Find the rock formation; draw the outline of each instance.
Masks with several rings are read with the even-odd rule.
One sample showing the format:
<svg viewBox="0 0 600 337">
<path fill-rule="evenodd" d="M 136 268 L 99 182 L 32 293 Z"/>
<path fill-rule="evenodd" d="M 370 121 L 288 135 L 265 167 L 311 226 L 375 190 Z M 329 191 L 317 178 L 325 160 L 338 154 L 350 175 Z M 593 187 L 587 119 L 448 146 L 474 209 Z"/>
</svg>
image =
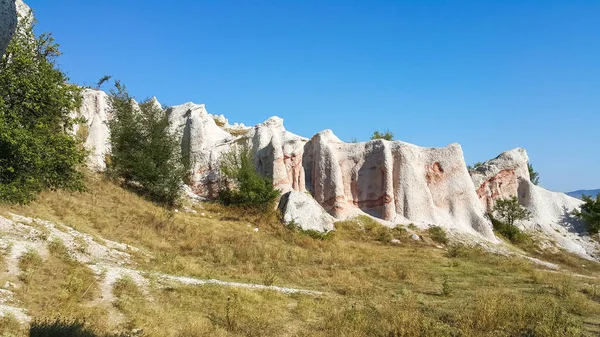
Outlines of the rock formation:
<svg viewBox="0 0 600 337">
<path fill-rule="evenodd" d="M 484 210 L 479 202 L 468 173 L 461 148 L 457 143 L 443 148 L 425 148 L 398 141 L 377 140 L 361 143 L 343 143 L 328 129 L 313 137 L 306 147 L 303 159 L 307 188 L 324 208 L 338 218 L 343 218 L 362 212 L 395 223 L 414 223 L 422 225 L 435 225 L 479 235 L 494 240 L 489 220 L 484 217 Z"/>
<path fill-rule="evenodd" d="M 524 149 L 518 148 L 503 153 L 494 159 L 488 161 L 471 172 L 472 179 L 482 206 L 488 210 L 492 209 L 497 200 L 510 198 L 514 196 L 518 197 L 519 203 L 531 212 L 531 219 L 520 224 L 523 228 L 537 233 L 554 241 L 561 247 L 584 256 L 593 256 L 597 255 L 595 244 L 590 241 L 580 223 L 571 216 L 572 211 L 580 206 L 582 201 L 562 193 L 552 192 L 534 184 L 530 181 L 528 167 L 529 157 Z"/>
<path fill-rule="evenodd" d="M 201 197 L 215 197 L 218 191 L 218 169 L 221 156 L 237 146 L 246 146 L 254 150 L 256 167 L 260 173 L 272 178 L 275 186 L 283 192 L 309 192 L 324 209 L 338 219 L 365 213 L 383 220 L 389 225 L 413 223 L 422 227 L 437 225 L 483 237 L 495 241 L 491 226 L 473 188 L 459 145 L 454 144 L 444 148 L 424 148 L 398 141 L 389 142 L 381 140 L 359 143 L 343 143 L 329 130 L 321 132 L 309 140 L 287 131 L 281 118 L 273 117 L 251 129 L 240 126 L 233 128 L 224 117 L 209 114 L 204 105 L 188 103 L 167 109 L 172 131 L 181 141 L 181 151 L 190 175 L 190 184 L 193 191 Z M 97 169 L 104 169 L 104 156 L 109 152 L 108 131 L 105 121 L 110 118 L 106 93 L 95 90 L 85 90 L 83 106 L 78 113 L 86 118 L 88 131 L 86 146 L 91 152 L 90 165 Z"/>
<path fill-rule="evenodd" d="M 335 218 L 329 214 L 318 204 L 316 200 L 306 193 L 292 191 L 283 195 L 281 199 L 278 207 L 283 216 L 283 222 L 287 225 L 294 225 L 298 226 L 303 230 L 311 230 L 321 232 L 327 232 L 333 230 Z"/>
<path fill-rule="evenodd" d="M 85 89 L 82 94 L 82 105 L 74 114 L 75 117 L 83 117 L 86 121 L 85 123 L 74 127 L 75 134 L 85 139 L 84 145 L 90 153 L 88 157 L 88 166 L 94 170 L 103 171 L 106 169 L 105 156 L 110 153 L 110 144 L 109 140 L 110 134 L 107 122 L 109 118 L 110 108 L 108 95 L 104 92 L 99 90 Z"/>
<path fill-rule="evenodd" d="M 16 28 L 17 22 L 17 9 L 14 0 L 0 0 L 0 56 L 3 55 L 9 43 Z"/>
</svg>

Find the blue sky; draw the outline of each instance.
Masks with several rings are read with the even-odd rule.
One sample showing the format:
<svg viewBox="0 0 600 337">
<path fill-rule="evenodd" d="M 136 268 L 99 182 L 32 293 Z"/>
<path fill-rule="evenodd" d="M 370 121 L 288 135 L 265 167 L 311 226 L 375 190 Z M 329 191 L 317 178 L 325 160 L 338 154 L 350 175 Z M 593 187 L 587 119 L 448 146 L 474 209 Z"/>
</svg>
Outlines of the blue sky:
<svg viewBox="0 0 600 337">
<path fill-rule="evenodd" d="M 467 163 L 493 158 L 501 152 L 520 146 L 527 149 L 533 165 L 540 173 L 542 186 L 559 191 L 600 187 L 600 1 L 377 1 L 284 1 L 118 0 L 92 1 L 70 0 L 28 0 L 39 21 L 37 32 L 50 31 L 61 45 L 60 65 L 77 84 L 94 84 L 102 75 L 110 74 L 123 81 L 138 99 L 156 95 L 163 104 L 173 105 L 191 101 L 205 104 L 210 113 L 225 115 L 231 121 L 252 125 L 275 115 L 282 117 L 288 130 L 309 137 L 323 129 L 332 129 L 342 140 L 366 140 L 374 130 L 392 130 L 398 139 L 424 146 L 442 146 L 456 142 L 462 144 Z"/>
</svg>

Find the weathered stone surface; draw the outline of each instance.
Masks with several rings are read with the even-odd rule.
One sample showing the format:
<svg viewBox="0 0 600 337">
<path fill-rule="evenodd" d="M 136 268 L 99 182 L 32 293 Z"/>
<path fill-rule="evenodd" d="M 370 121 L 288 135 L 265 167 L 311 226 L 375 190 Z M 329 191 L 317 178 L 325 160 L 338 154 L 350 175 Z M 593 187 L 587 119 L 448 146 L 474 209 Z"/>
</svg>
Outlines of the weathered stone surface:
<svg viewBox="0 0 600 337">
<path fill-rule="evenodd" d="M 407 223 L 434 224 L 448 228 L 452 228 L 494 240 L 494 236 L 489 221 L 484 215 L 484 210 L 479 202 L 465 164 L 462 151 L 458 144 L 453 144 L 444 148 L 425 148 L 398 141 L 377 140 L 360 143 L 346 143 L 339 140 L 329 129 L 315 135 L 305 148 L 303 159 L 307 188 L 324 208 L 337 218 L 344 218 L 362 211 L 375 217 L 396 223 Z"/>
<path fill-rule="evenodd" d="M 528 163 L 529 159 L 525 150 L 520 148 L 502 153 L 494 159 L 486 162 L 471 172 L 471 176 L 479 198 L 486 209 L 489 210 L 495 205 L 495 201 L 499 199 L 506 199 L 516 195 L 521 181 L 529 181 Z"/>
<path fill-rule="evenodd" d="M 16 27 L 17 23 L 17 9 L 14 0 L 0 0 L 0 56 L 3 55 L 11 39 Z"/>
<path fill-rule="evenodd" d="M 534 232 L 555 242 L 561 247 L 586 257 L 597 256 L 596 245 L 586 236 L 581 224 L 571 215 L 572 211 L 581 205 L 582 201 L 562 193 L 549 191 L 532 183 L 529 177 L 528 165 L 529 157 L 524 149 L 519 148 L 502 153 L 494 159 L 488 161 L 471 172 L 474 185 L 481 202 L 486 209 L 491 210 L 497 200 L 518 197 L 519 203 L 531 212 L 531 219 L 518 224 L 524 229 Z"/>
<path fill-rule="evenodd" d="M 291 191 L 282 196 L 278 207 L 282 214 L 284 223 L 298 226 L 303 230 L 312 230 L 322 232 L 327 232 L 334 229 L 333 225 L 335 218 L 327 213 L 310 195 L 301 192 Z"/>
<path fill-rule="evenodd" d="M 89 89 L 85 89 L 82 94 L 82 105 L 74 114 L 75 117 L 84 117 L 87 122 L 83 125 L 76 125 L 74 128 L 75 134 L 85 138 L 84 146 L 90 153 L 88 157 L 88 165 L 91 169 L 102 171 L 106 169 L 105 156 L 110 153 L 110 133 L 107 122 L 110 116 L 110 107 L 108 95 L 104 91 Z"/>
<path fill-rule="evenodd" d="M 444 148 L 424 148 L 398 141 L 390 142 L 381 140 L 359 143 L 343 143 L 329 130 L 321 132 L 310 140 L 286 131 L 281 118 L 273 117 L 237 135 L 231 133 L 226 119 L 208 113 L 204 105 L 188 103 L 168 109 L 172 132 L 181 140 L 181 151 L 188 164 L 192 191 L 202 197 L 215 197 L 218 192 L 218 172 L 220 157 L 237 146 L 247 146 L 253 150 L 257 169 L 260 173 L 272 178 L 275 186 L 283 192 L 310 192 L 319 204 L 332 215 L 339 219 L 366 213 L 394 224 L 413 223 L 424 227 L 433 224 L 470 233 L 495 241 L 491 226 L 477 197 L 465 165 L 461 148 L 457 143 Z M 86 91 L 82 113 L 90 121 L 97 116 L 101 119 L 110 117 L 105 111 L 105 96 L 96 91 Z M 94 165 L 99 168 L 107 150 L 107 128 L 91 128 L 86 146 L 93 147 Z"/>
</svg>

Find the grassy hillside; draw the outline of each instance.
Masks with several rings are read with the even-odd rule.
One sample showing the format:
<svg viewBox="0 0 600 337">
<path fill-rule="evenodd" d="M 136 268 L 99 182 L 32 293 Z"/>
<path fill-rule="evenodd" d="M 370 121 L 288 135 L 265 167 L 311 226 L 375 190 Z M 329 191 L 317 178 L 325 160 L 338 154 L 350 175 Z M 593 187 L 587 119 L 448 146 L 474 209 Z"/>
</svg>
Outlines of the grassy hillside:
<svg viewBox="0 0 600 337">
<path fill-rule="evenodd" d="M 479 248 L 452 244 L 442 248 L 423 233 L 424 241 L 409 240 L 406 230 L 385 228 L 366 218 L 338 223 L 334 234 L 323 236 L 284 228 L 273 214 L 252 215 L 212 203 L 188 205 L 198 213 L 167 211 L 99 177 L 89 178 L 87 192 L 45 192 L 34 202 L 25 206 L 0 206 L 2 216 L 14 213 L 61 223 L 97 237 L 125 243 L 142 249 L 132 253 L 138 269 L 149 272 L 149 284 L 143 288 L 128 278 L 121 278 L 113 287 L 114 299 L 110 305 L 103 304 L 97 278 L 84 265 L 66 257 L 60 245 L 51 250 L 43 262 L 36 258 L 21 259 L 16 295 L 31 316 L 39 318 L 85 318 L 88 325 L 102 331 L 125 331 L 147 336 L 592 336 L 598 333 L 600 307 L 600 265 L 565 254 L 547 256 L 549 260 L 562 262 L 560 272 L 547 270 L 524 259 L 491 254 Z M 253 290 L 213 285 L 196 286 L 175 284 L 169 286 L 159 285 L 151 276 L 156 272 L 200 278 L 283 286 L 319 291 L 324 295 L 287 294 L 266 290 Z M 25 332 L 12 319 L 0 320 L 0 331 L 17 336 Z M 391 238 L 399 239 L 401 244 L 392 244 Z M 11 276 L 3 275 L 0 282 Z"/>
</svg>

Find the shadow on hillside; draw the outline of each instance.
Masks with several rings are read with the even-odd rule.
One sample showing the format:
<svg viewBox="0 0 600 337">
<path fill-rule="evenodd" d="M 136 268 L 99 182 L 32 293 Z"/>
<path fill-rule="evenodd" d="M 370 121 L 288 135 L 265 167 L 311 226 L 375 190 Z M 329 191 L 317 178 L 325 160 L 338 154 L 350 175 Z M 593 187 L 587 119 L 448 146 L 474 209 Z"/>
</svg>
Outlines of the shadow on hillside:
<svg viewBox="0 0 600 337">
<path fill-rule="evenodd" d="M 559 220 L 559 224 L 565 228 L 570 232 L 578 234 L 585 234 L 587 231 L 585 224 L 581 220 L 574 216 L 572 212 L 565 207 L 563 207 L 561 216 Z"/>
</svg>

